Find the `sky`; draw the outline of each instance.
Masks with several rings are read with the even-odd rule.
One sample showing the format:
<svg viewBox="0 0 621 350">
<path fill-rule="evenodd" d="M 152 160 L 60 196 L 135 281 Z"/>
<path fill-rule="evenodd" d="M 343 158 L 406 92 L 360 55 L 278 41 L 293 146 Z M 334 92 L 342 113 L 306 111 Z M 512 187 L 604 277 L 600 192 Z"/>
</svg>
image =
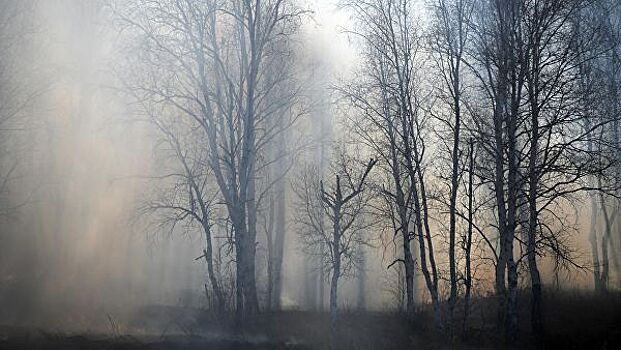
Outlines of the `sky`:
<svg viewBox="0 0 621 350">
<path fill-rule="evenodd" d="M 309 34 L 309 44 L 314 46 L 317 50 L 321 51 L 321 56 L 327 61 L 331 63 L 335 71 L 340 72 L 351 69 L 355 63 L 356 57 L 356 51 L 344 30 L 351 29 L 352 23 L 350 16 L 345 9 L 339 8 L 338 4 L 340 0 L 309 0 L 310 3 L 309 7 L 314 9 L 313 20 L 308 23 L 305 28 Z"/>
</svg>

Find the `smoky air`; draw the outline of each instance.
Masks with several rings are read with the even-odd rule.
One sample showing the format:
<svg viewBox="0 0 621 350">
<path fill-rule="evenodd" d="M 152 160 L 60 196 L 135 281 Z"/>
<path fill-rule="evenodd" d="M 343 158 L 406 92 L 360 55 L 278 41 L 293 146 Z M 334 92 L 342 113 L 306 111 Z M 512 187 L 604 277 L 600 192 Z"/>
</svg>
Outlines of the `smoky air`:
<svg viewBox="0 0 621 350">
<path fill-rule="evenodd" d="M 0 0 L 0 349 L 296 349 L 615 348 L 621 346 L 621 217 L 621 3 L 609 0 Z"/>
</svg>

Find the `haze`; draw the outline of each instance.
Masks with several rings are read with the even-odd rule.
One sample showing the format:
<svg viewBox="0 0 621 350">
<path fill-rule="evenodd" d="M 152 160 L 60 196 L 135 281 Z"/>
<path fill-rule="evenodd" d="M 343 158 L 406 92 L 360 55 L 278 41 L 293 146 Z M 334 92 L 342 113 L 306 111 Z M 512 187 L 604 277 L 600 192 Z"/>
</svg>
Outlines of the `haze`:
<svg viewBox="0 0 621 350">
<path fill-rule="evenodd" d="M 0 348 L 103 348 L 142 343 L 153 348 L 425 348 L 496 347 L 541 348 L 578 344 L 583 348 L 619 344 L 621 220 L 617 218 L 620 209 L 621 7 L 615 0 L 490 1 L 486 0 L 252 0 L 0 0 Z M 71 343 L 70 335 L 81 335 L 83 343 Z"/>
</svg>

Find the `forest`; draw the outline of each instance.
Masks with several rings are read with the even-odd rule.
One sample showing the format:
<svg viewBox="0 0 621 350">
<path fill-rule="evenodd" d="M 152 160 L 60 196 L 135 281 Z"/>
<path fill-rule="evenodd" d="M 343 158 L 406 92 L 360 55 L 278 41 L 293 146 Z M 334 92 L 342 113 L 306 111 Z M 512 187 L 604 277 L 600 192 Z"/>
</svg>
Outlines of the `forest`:
<svg viewBox="0 0 621 350">
<path fill-rule="evenodd" d="M 0 0 L 0 349 L 621 349 L 621 3 L 617 0 Z"/>
</svg>

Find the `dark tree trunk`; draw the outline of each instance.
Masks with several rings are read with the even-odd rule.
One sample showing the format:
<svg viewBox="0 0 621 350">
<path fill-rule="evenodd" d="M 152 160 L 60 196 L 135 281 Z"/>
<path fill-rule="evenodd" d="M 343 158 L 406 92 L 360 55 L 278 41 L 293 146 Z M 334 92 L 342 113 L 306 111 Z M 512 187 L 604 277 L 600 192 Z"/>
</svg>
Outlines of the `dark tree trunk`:
<svg viewBox="0 0 621 350">
<path fill-rule="evenodd" d="M 608 251 L 611 232 L 611 226 L 607 207 L 605 202 L 604 195 L 600 192 L 600 203 L 602 211 L 604 218 L 604 229 L 605 227 L 604 235 L 601 241 L 602 262 L 601 265 L 601 283 L 603 291 L 608 291 L 609 285 L 609 251 Z M 601 188 L 602 183 L 600 177 L 599 182 Z"/>
<path fill-rule="evenodd" d="M 531 129 L 529 163 L 529 176 L 528 211 L 529 215 L 527 237 L 527 257 L 528 265 L 531 281 L 531 290 L 532 294 L 531 305 L 531 325 L 534 335 L 538 342 L 542 341 L 544 337 L 542 303 L 542 283 L 539 270 L 537 264 L 537 248 L 536 244 L 537 238 L 538 217 L 537 202 L 539 179 L 540 174 L 538 170 L 539 136 L 539 109 L 540 104 L 539 91 L 540 91 L 539 80 L 540 71 L 539 64 L 539 42 L 534 42 L 532 52 L 532 72 L 529 72 L 528 83 L 529 88 L 528 92 L 530 108 Z"/>
<path fill-rule="evenodd" d="M 211 230 L 208 224 L 203 224 L 206 237 L 207 246 L 203 253 L 205 260 L 207 264 L 208 272 L 208 277 L 214 294 L 216 298 L 216 311 L 221 314 L 223 313 L 226 307 L 226 302 L 222 290 L 220 286 L 214 269 L 213 256 L 213 247 L 211 237 Z"/>
<path fill-rule="evenodd" d="M 366 285 L 366 256 L 364 252 L 364 248 L 361 246 L 360 255 L 360 264 L 358 268 L 357 304 L 357 308 L 360 310 L 366 310 L 366 293 L 365 289 Z"/>
<path fill-rule="evenodd" d="M 599 248 L 597 236 L 597 231 L 596 227 L 597 223 L 597 205 L 596 194 L 591 194 L 591 213 L 590 232 L 589 241 L 591 246 L 591 250 L 593 269 L 593 274 L 594 288 L 596 292 L 604 292 L 604 285 L 602 282 L 601 277 L 599 255 Z"/>
<path fill-rule="evenodd" d="M 473 185 L 474 163 L 474 140 L 470 138 L 469 151 L 469 161 L 468 184 L 468 227 L 466 235 L 465 250 L 465 280 L 464 282 L 465 286 L 464 309 L 463 334 L 466 339 L 468 335 L 468 320 L 470 313 L 471 294 L 472 282 L 471 257 L 471 253 L 473 230 L 473 212 L 474 192 Z"/>
<path fill-rule="evenodd" d="M 273 307 L 274 291 L 274 241 L 274 214 L 274 197 L 272 194 L 269 198 L 267 221 L 266 233 L 268 254 L 267 263 L 267 301 L 265 306 L 267 311 L 271 311 Z"/>
<path fill-rule="evenodd" d="M 453 338 L 455 325 L 454 322 L 454 311 L 457 300 L 457 266 L 455 254 L 456 247 L 456 215 L 458 184 L 459 177 L 460 139 L 461 119 L 459 85 L 459 57 L 455 65 L 455 70 L 453 73 L 453 84 L 452 88 L 454 97 L 453 104 L 454 114 L 453 137 L 453 147 L 451 157 L 452 164 L 449 209 L 449 261 L 450 283 L 449 310 L 449 326 L 451 339 Z"/>
</svg>

